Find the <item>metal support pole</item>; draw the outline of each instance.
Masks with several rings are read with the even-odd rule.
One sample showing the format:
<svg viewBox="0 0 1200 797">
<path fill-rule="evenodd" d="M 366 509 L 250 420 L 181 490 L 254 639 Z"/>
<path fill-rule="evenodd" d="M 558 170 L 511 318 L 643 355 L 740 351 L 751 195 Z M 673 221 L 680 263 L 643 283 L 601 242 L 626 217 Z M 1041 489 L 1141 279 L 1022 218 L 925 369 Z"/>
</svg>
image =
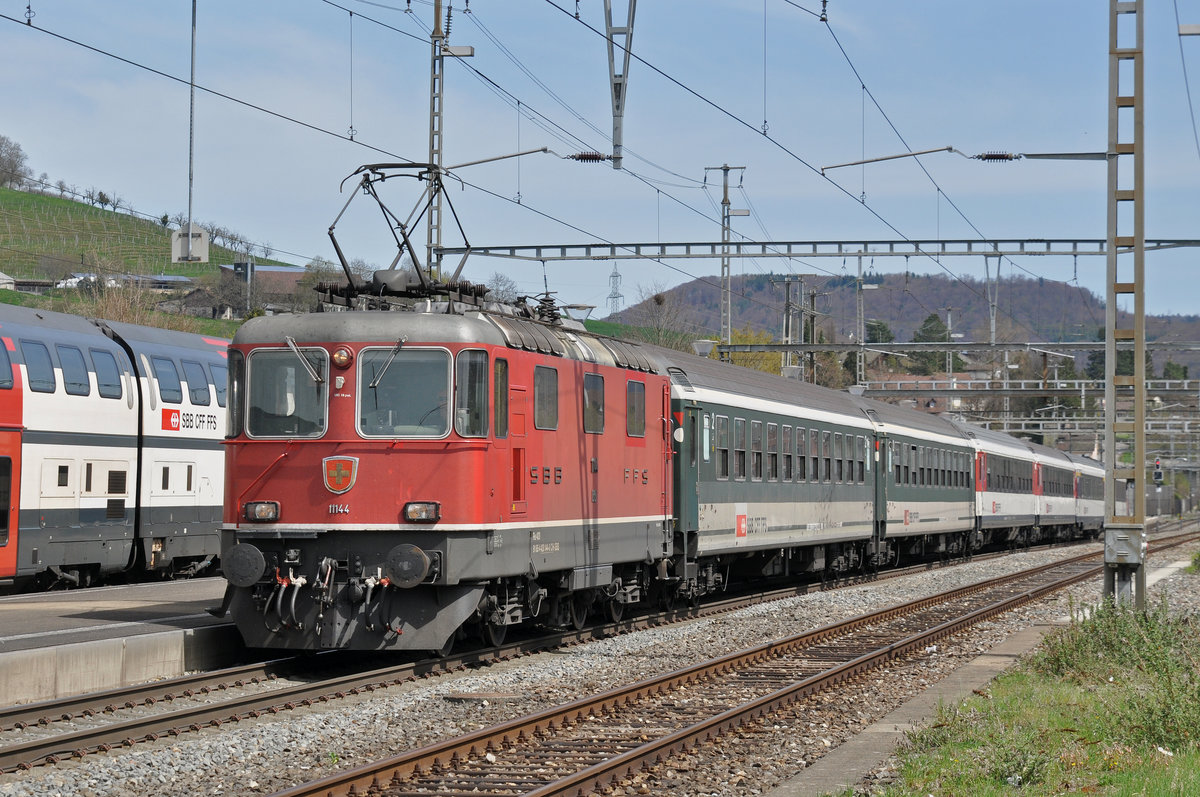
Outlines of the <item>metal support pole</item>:
<svg viewBox="0 0 1200 797">
<path fill-rule="evenodd" d="M 626 26 L 622 27 L 613 25 L 612 4 L 611 0 L 605 0 L 604 6 L 613 118 L 613 145 L 612 164 L 614 169 L 618 170 L 622 169 L 623 117 L 630 60 L 630 52 L 636 4 L 636 0 L 629 0 Z M 623 65 L 621 72 L 616 71 L 617 47 L 622 51 Z"/>
<path fill-rule="evenodd" d="M 1143 86 L 1144 0 L 1110 0 L 1107 180 L 1107 265 L 1105 395 L 1105 497 L 1106 521 L 1104 594 L 1120 603 L 1129 603 L 1131 590 L 1138 609 L 1145 607 L 1145 425 L 1144 212 Z M 1133 347 L 1132 374 L 1117 374 L 1118 340 Z M 1120 479 L 1133 486 L 1132 505 L 1119 515 L 1115 500 Z M 1118 328 L 1118 297 L 1132 296 L 1131 326 Z M 1128 467 L 1122 466 L 1117 448 L 1117 434 L 1131 441 Z M 1133 66 L 1124 76 L 1132 84 L 1122 86 L 1122 63 Z M 1123 230 L 1118 209 L 1125 203 L 1125 223 L 1133 226 Z M 1132 25 L 1118 25 L 1123 15 L 1132 15 Z M 1131 166 L 1122 182 L 1121 162 Z M 1122 126 L 1133 139 L 1121 141 Z M 1120 120 L 1130 113 L 1123 127 Z M 1124 276 L 1119 267 L 1126 264 Z"/>
<path fill-rule="evenodd" d="M 429 163 L 434 165 L 434 172 L 429 177 L 430 202 L 427 220 L 427 256 L 426 263 L 431 279 L 440 280 L 441 272 L 441 232 L 442 198 L 440 189 L 442 162 L 442 102 L 444 58 L 442 52 L 445 39 L 442 26 L 442 0 L 434 0 L 434 24 L 431 34 L 431 77 L 430 100 Z"/>
</svg>

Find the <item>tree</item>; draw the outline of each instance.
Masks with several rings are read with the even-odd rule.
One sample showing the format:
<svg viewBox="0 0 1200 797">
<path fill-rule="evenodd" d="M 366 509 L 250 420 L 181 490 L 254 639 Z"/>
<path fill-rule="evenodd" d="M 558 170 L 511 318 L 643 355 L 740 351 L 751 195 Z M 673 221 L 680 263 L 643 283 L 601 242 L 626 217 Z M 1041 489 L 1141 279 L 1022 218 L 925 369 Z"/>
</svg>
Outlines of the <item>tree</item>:
<svg viewBox="0 0 1200 797">
<path fill-rule="evenodd" d="M 930 313 L 922 323 L 921 327 L 913 334 L 913 342 L 949 342 L 949 336 L 947 327 L 936 313 Z M 945 371 L 945 358 L 943 352 L 916 352 L 909 357 L 912 372 L 919 374 L 933 374 Z"/>
<path fill-rule="evenodd" d="M 486 295 L 489 300 L 501 303 L 515 303 L 520 294 L 516 281 L 506 274 L 496 271 L 489 278 L 486 283 L 489 289 Z"/>
<path fill-rule="evenodd" d="M 1188 366 L 1175 363 L 1168 359 L 1164 364 L 1162 374 L 1162 379 L 1175 380 L 1184 380 L 1188 379 Z"/>
<path fill-rule="evenodd" d="M 887 343 L 895 341 L 895 335 L 887 324 L 876 319 L 870 319 L 865 322 L 865 335 L 867 344 L 872 344 Z"/>
<path fill-rule="evenodd" d="M 26 180 L 32 177 L 33 171 L 27 166 L 27 157 L 18 143 L 3 135 L 0 135 L 0 186 L 21 189 Z"/>
</svg>

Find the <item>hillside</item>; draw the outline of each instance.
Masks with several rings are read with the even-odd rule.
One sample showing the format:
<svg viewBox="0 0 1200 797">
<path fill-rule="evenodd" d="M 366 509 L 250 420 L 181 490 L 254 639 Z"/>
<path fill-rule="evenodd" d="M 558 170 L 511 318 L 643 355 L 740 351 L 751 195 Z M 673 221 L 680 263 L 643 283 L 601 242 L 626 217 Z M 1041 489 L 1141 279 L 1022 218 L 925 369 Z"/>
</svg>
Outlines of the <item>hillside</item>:
<svg viewBox="0 0 1200 797">
<path fill-rule="evenodd" d="M 864 292 L 864 317 L 885 323 L 898 341 L 911 341 L 927 316 L 935 312 L 944 323 L 951 307 L 952 331 L 966 341 L 985 342 L 989 339 L 989 310 L 985 282 L 969 279 L 957 280 L 941 275 L 894 274 L 870 277 L 875 288 Z M 1049 280 L 1007 277 L 1001 281 L 997 298 L 997 341 L 1095 341 L 1106 320 L 1103 300 L 1081 287 Z M 665 291 L 658 302 L 648 299 L 604 320 L 642 326 L 653 325 L 652 318 L 674 318 L 691 336 L 717 338 L 720 331 L 719 276 L 701 278 Z M 733 277 L 732 327 L 770 332 L 775 340 L 780 340 L 785 294 L 777 275 Z M 806 287 L 806 305 L 811 299 L 807 294 L 815 290 L 815 309 L 819 315 L 818 328 L 829 342 L 849 342 L 857 326 L 855 278 L 851 277 L 810 277 Z M 1200 315 L 1146 316 L 1148 341 L 1200 341 Z M 1176 352 L 1170 359 L 1188 367 L 1190 375 L 1200 375 L 1200 352 Z M 1168 356 L 1159 352 L 1155 357 L 1155 373 L 1159 373 Z M 793 287 L 793 301 L 800 301 Z"/>
<path fill-rule="evenodd" d="M 216 272 L 216 264 L 245 260 L 245 255 L 218 243 L 210 247 L 208 264 L 171 264 L 170 259 L 170 228 L 159 222 L 45 193 L 0 188 L 0 271 L 17 278 L 38 279 L 60 279 L 69 272 L 150 274 L 172 274 L 198 278 Z M 276 264 L 280 262 L 257 256 L 259 263 Z"/>
</svg>

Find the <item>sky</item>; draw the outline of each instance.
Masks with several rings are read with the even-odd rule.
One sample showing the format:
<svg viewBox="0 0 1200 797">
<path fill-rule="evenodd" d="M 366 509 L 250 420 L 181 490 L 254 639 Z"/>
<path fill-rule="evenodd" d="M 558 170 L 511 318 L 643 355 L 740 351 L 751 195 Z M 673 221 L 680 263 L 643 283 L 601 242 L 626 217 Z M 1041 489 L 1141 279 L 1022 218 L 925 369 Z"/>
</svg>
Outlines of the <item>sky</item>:
<svg viewBox="0 0 1200 797">
<path fill-rule="evenodd" d="M 832 165 L 946 146 L 964 153 L 1099 152 L 1107 147 L 1108 3 L 1073 0 L 1011 0 L 1005 3 L 828 1 L 823 22 L 821 0 L 645 0 L 636 8 L 624 114 L 624 169 L 566 158 L 581 151 L 611 152 L 612 116 L 602 0 L 453 0 L 448 44 L 474 47 L 473 58 L 447 60 L 444 78 L 443 164 L 454 165 L 545 147 L 551 151 L 454 170 L 442 221 L 446 246 L 720 241 L 723 165 L 732 166 L 730 195 L 733 237 L 752 241 L 1106 238 L 1106 169 L 1097 161 L 1022 160 L 990 164 L 946 152 L 823 171 Z M 231 229 L 295 264 L 336 256 L 326 233 L 351 194 L 342 181 L 363 163 L 428 160 L 431 1 L 199 0 L 196 24 L 193 218 Z M 133 210 L 154 217 L 187 213 L 191 4 L 185 0 L 0 0 L 0 133 L 20 143 L 35 174 L 116 194 Z M 1200 0 L 1145 4 L 1145 211 L 1147 239 L 1200 239 L 1200 36 L 1179 37 L 1178 24 L 1200 24 Z M 462 276 L 478 282 L 503 272 L 527 295 L 549 288 L 564 303 L 595 305 L 594 318 L 608 314 L 614 260 L 532 263 L 471 255 Z M 1147 313 L 1200 314 L 1199 248 L 1147 253 Z M 618 261 L 624 306 L 669 286 L 720 273 L 720 260 Z M 396 254 L 392 238 L 375 205 L 359 195 L 336 226 L 345 254 L 385 268 Z M 1104 257 L 1024 257 L 1003 261 L 1000 276 L 1037 276 L 1074 283 L 1105 296 Z M 865 263 L 868 273 L 939 273 L 984 279 L 984 258 L 880 258 Z M 733 274 L 856 273 L 854 258 L 757 258 L 732 263 Z M 422 183 L 399 177 L 379 186 L 387 206 L 403 220 L 418 206 Z M 424 257 L 424 220 L 412 224 L 416 249 Z M 621 20 L 628 4 L 614 0 L 614 13 Z"/>
</svg>

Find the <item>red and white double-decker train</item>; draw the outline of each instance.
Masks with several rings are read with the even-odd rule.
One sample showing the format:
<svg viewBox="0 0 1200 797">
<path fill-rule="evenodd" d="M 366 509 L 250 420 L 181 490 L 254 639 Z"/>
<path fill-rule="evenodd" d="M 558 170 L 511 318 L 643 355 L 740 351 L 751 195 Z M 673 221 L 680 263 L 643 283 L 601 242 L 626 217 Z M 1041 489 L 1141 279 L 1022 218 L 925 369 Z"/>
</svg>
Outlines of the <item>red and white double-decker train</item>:
<svg viewBox="0 0 1200 797">
<path fill-rule="evenodd" d="M 119 573 L 181 575 L 216 570 L 211 567 L 218 556 L 223 467 L 221 440 L 225 426 L 226 340 L 2 304 L 0 316 L 0 584 L 14 588 L 89 585 Z"/>
</svg>

